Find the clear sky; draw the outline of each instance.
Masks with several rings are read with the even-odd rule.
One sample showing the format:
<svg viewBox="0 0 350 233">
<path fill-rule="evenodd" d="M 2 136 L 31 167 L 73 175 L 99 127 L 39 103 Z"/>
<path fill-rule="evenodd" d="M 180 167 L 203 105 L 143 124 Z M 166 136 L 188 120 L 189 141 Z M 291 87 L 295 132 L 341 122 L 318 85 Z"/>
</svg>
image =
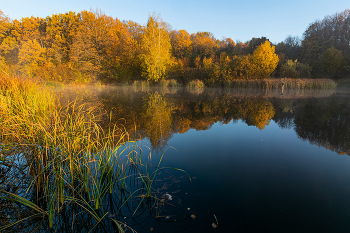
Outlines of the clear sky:
<svg viewBox="0 0 350 233">
<path fill-rule="evenodd" d="M 282 41 L 289 35 L 301 37 L 308 25 L 318 19 L 323 19 L 325 16 L 344 11 L 346 9 L 350 9 L 350 0 L 295 0 L 291 1 L 277 0 L 213 0 L 209 1 L 205 0 L 128 0 L 124 1 L 114 0 L 101 0 L 97 1 L 87 0 L 36 0 L 32 1 L 28 0 L 4 0 L 0 6 L 1 10 L 12 19 L 19 19 L 23 17 L 34 16 L 44 17 L 57 13 L 64 13 L 70 11 L 78 12 L 82 10 L 87 10 L 99 8 L 109 16 L 116 17 L 121 20 L 131 20 L 144 25 L 146 24 L 149 14 L 153 13 L 160 14 L 163 20 L 171 25 L 173 29 L 184 29 L 190 33 L 194 33 L 198 31 L 207 31 L 212 32 L 217 39 L 221 39 L 225 37 L 229 37 L 236 41 L 240 41 L 244 42 L 254 37 L 266 36 L 272 43 L 277 43 Z"/>
</svg>

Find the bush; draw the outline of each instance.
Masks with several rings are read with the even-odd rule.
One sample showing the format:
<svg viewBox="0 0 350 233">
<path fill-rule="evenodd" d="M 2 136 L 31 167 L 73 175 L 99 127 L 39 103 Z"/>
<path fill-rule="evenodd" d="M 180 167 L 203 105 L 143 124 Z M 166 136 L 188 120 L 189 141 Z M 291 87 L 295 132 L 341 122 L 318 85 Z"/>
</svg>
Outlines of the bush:
<svg viewBox="0 0 350 233">
<path fill-rule="evenodd" d="M 205 84 L 200 80 L 197 79 L 192 81 L 187 84 L 187 87 L 192 88 L 204 88 L 205 86 Z"/>
<path fill-rule="evenodd" d="M 311 76 L 311 68 L 309 65 L 300 63 L 296 60 L 295 61 L 291 60 L 287 60 L 285 64 L 283 64 L 281 68 L 280 75 L 281 77 L 292 78 L 310 78 Z"/>
</svg>

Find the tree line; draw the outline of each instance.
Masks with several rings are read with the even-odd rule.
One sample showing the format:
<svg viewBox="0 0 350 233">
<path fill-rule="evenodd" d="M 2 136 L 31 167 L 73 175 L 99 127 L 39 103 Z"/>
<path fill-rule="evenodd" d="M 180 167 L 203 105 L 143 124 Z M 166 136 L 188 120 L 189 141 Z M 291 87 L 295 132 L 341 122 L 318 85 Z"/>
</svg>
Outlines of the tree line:
<svg viewBox="0 0 350 233">
<path fill-rule="evenodd" d="M 13 20 L 0 11 L 0 68 L 2 72 L 30 77 L 36 77 L 50 81 L 65 81 L 86 82 L 98 79 L 108 81 L 116 80 L 122 82 L 138 79 L 144 79 L 156 81 L 166 78 L 174 78 L 181 82 L 186 83 L 194 79 L 199 79 L 208 84 L 220 84 L 235 79 L 260 79 L 268 77 L 309 78 L 338 78 L 345 77 L 350 67 L 350 10 L 346 10 L 310 24 L 303 35 L 303 39 L 289 35 L 283 42 L 273 45 L 266 37 L 254 38 L 246 42 L 234 42 L 231 38 L 217 39 L 209 32 L 199 32 L 191 34 L 184 30 L 174 30 L 159 17 L 154 14 L 149 16 L 147 25 L 142 25 L 132 21 L 123 21 L 106 15 L 100 11 L 92 11 L 70 12 L 59 14 L 54 14 L 45 18 L 31 16 Z"/>
</svg>

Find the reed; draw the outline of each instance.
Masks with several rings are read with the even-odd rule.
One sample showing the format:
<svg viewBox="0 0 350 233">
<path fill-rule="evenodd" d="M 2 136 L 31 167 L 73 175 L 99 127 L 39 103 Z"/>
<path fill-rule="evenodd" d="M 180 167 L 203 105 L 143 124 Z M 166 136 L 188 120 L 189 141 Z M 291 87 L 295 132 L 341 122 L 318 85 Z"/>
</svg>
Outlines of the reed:
<svg viewBox="0 0 350 233">
<path fill-rule="evenodd" d="M 139 80 L 135 80 L 132 84 L 132 86 L 137 87 L 148 87 L 150 86 L 150 82 L 149 81 Z"/>
<path fill-rule="evenodd" d="M 180 82 L 179 84 L 175 79 L 165 79 L 160 81 L 159 82 L 159 86 L 162 87 L 180 87 L 182 86 Z"/>
<path fill-rule="evenodd" d="M 152 185 L 160 165 L 156 166 L 151 165 L 149 159 L 145 162 L 142 158 L 142 151 L 138 144 L 137 140 L 130 138 L 126 131 L 111 122 L 107 128 L 103 128 L 99 123 L 94 107 L 87 108 L 83 105 L 78 105 L 74 102 L 64 106 L 60 106 L 51 92 L 43 88 L 37 83 L 17 77 L 0 76 L 0 129 L 1 133 L 0 152 L 3 163 L 10 164 L 17 166 L 20 162 L 25 167 L 26 175 L 31 178 L 26 188 L 18 188 L 21 192 L 9 192 L 4 188 L 0 190 L 0 198 L 26 207 L 31 210 L 31 215 L 11 221 L 0 227 L 0 231 L 9 229 L 37 216 L 44 216 L 48 223 L 48 227 L 57 229 L 62 223 L 60 216 L 67 211 L 78 208 L 80 212 L 90 215 L 94 221 L 93 227 L 100 224 L 104 225 L 108 228 L 109 223 L 121 230 L 126 227 L 122 211 L 132 199 L 142 197 L 137 207 L 132 211 L 142 211 L 143 206 L 149 206 L 155 209 L 155 205 L 146 205 L 145 200 L 157 203 L 157 196 L 153 190 Z M 17 162 L 10 162 L 13 157 L 19 158 Z M 106 203 L 114 202 L 113 208 Z M 73 221 L 77 216 L 72 216 Z"/>
<path fill-rule="evenodd" d="M 254 88 L 271 89 L 275 89 L 282 88 L 282 85 L 286 89 L 335 89 L 337 85 L 336 82 L 330 79 L 298 79 L 284 78 L 279 79 L 273 79 L 251 80 L 234 80 L 225 82 L 224 85 L 225 87 L 244 88 Z"/>
</svg>

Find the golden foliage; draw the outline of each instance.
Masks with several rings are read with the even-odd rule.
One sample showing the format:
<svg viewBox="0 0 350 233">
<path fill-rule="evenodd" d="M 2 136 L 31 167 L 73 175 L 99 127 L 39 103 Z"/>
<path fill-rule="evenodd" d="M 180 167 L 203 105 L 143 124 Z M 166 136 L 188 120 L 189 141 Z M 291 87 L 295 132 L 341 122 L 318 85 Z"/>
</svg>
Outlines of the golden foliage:
<svg viewBox="0 0 350 233">
<path fill-rule="evenodd" d="M 275 55 L 275 46 L 271 46 L 271 43 L 268 41 L 266 41 L 258 47 L 254 52 L 251 58 L 251 66 L 250 64 L 252 78 L 253 77 L 258 78 L 260 78 L 258 79 L 265 78 L 271 74 L 276 68 L 278 64 L 279 59 L 277 55 L 276 53 Z"/>
<path fill-rule="evenodd" d="M 141 44 L 144 52 L 141 56 L 143 71 L 142 75 L 149 80 L 157 81 L 163 78 L 167 72 L 167 68 L 171 63 L 171 47 L 169 35 L 166 25 L 160 18 L 153 15 L 149 17 L 149 18 L 145 32 L 142 36 Z"/>
<path fill-rule="evenodd" d="M 179 31 L 174 30 L 170 32 L 170 39 L 172 47 L 172 52 L 174 56 L 180 58 L 187 57 L 191 56 L 192 52 L 192 43 L 190 35 L 187 31 L 183 30 L 179 30 Z"/>
<path fill-rule="evenodd" d="M 19 51 L 19 62 L 22 66 L 22 70 L 24 74 L 30 77 L 32 77 L 37 70 L 41 66 L 45 63 L 46 59 L 45 52 L 46 54 L 46 49 L 44 48 L 34 39 L 35 40 L 29 40 L 23 43 L 21 48 Z"/>
</svg>

